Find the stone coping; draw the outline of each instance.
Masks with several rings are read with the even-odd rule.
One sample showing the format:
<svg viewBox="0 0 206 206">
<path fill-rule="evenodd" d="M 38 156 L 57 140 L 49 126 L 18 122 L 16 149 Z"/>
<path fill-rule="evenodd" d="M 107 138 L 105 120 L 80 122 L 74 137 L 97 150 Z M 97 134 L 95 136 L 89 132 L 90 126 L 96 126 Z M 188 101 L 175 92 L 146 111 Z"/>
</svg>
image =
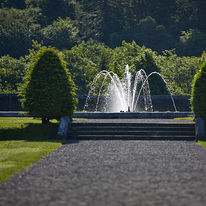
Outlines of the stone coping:
<svg viewBox="0 0 206 206">
<path fill-rule="evenodd" d="M 75 112 L 73 119 L 74 118 L 79 118 L 98 119 L 140 119 L 149 118 L 154 119 L 158 118 L 165 119 L 171 119 L 181 117 L 185 117 L 190 116 L 195 114 L 191 112 L 118 112 L 114 113 L 104 112 Z M 0 117 L 27 117 L 26 112 L 18 111 L 0 111 Z"/>
<path fill-rule="evenodd" d="M 119 112 L 115 113 L 99 112 L 75 112 L 74 117 L 75 118 L 79 118 L 98 119 L 142 119 L 146 118 L 153 119 L 159 118 L 157 119 L 171 119 L 181 117 L 187 117 L 195 114 L 191 112 Z"/>
</svg>

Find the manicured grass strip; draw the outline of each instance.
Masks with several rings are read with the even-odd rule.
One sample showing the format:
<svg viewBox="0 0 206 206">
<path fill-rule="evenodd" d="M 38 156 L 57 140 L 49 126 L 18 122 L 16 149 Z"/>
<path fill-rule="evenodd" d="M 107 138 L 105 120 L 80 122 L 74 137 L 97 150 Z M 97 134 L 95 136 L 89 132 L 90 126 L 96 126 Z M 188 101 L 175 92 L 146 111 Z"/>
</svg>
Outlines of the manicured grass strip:
<svg viewBox="0 0 206 206">
<path fill-rule="evenodd" d="M 194 116 L 190 116 L 186 117 L 174 118 L 174 120 L 194 120 Z"/>
<path fill-rule="evenodd" d="M 29 166 L 32 163 L 37 161 L 54 150 L 61 146 L 61 143 L 47 142 L 27 142 L 24 140 L 20 140 L 18 141 L 0 141 L 0 183 L 4 181 L 9 177 L 14 174 Z"/>
<path fill-rule="evenodd" d="M 199 144 L 204 147 L 206 147 L 206 142 L 204 141 L 198 141 L 198 145 Z"/>
<path fill-rule="evenodd" d="M 9 177 L 27 167 L 32 163 L 37 161 L 54 150 L 61 146 L 62 142 L 59 140 L 50 140 L 51 134 L 51 126 L 42 125 L 40 120 L 35 119 L 31 118 L 0 118 L 0 184 L 4 181 Z"/>
</svg>

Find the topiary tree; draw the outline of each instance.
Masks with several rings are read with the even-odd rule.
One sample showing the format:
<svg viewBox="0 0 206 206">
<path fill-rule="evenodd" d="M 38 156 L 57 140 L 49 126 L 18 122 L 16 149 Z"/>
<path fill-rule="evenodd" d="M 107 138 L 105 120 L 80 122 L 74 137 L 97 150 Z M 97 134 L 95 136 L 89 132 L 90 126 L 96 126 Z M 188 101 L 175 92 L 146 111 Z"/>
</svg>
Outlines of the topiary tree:
<svg viewBox="0 0 206 206">
<path fill-rule="evenodd" d="M 200 117 L 204 119 L 206 122 L 206 61 L 200 68 L 200 69 L 195 76 L 192 83 L 192 87 L 191 102 L 192 110 L 195 114 L 196 117 Z"/>
<path fill-rule="evenodd" d="M 136 59 L 134 57 L 134 59 L 133 63 L 136 69 L 136 71 L 141 70 L 139 69 L 144 69 L 147 75 L 148 75 L 153 72 L 155 72 L 160 73 L 160 69 L 155 62 L 151 54 L 147 52 L 145 52 L 144 55 L 141 56 Z M 169 93 L 164 81 L 163 80 L 159 75 L 155 74 L 148 78 L 151 92 L 151 95 L 168 95 Z"/>
<path fill-rule="evenodd" d="M 28 74 L 27 80 L 21 93 L 23 97 L 22 102 L 24 109 L 30 113 L 33 117 L 42 118 L 42 123 L 48 123 L 50 119 L 58 119 L 63 116 L 72 116 L 76 108 L 77 100 L 75 96 L 75 86 L 71 77 L 68 73 L 66 69 L 66 62 L 62 58 L 59 51 L 53 48 L 41 48 L 37 53 L 33 60 L 29 65 L 31 69 L 30 74 Z"/>
</svg>

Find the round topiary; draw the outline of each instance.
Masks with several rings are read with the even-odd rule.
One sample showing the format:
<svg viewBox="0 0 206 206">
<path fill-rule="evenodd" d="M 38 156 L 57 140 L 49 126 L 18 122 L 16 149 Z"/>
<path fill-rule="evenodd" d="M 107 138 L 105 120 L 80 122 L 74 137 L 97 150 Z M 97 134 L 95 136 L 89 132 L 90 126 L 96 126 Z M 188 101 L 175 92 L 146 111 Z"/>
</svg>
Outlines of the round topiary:
<svg viewBox="0 0 206 206">
<path fill-rule="evenodd" d="M 200 68 L 200 69 L 195 76 L 192 83 L 192 87 L 191 102 L 192 110 L 194 113 L 196 117 L 200 117 L 204 119 L 206 122 L 206 61 Z"/>
<path fill-rule="evenodd" d="M 70 76 L 67 71 L 66 66 L 66 62 L 62 58 L 59 51 L 53 48 L 44 48 L 39 50 L 33 61 L 30 64 L 31 71 L 28 77 L 28 80 L 26 84 L 22 93 L 23 98 L 22 101 L 24 109 L 33 117 L 42 118 L 42 123 L 46 123 L 49 122 L 49 119 L 58 119 L 63 116 L 72 116 L 76 108 L 77 100 L 75 96 L 75 86 Z"/>
</svg>

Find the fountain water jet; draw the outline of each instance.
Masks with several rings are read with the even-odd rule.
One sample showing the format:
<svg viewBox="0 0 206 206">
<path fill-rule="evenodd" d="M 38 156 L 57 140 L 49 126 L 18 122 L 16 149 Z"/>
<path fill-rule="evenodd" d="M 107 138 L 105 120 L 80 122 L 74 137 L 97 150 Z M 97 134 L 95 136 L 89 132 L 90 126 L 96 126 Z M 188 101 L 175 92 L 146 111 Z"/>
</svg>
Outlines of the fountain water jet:
<svg viewBox="0 0 206 206">
<path fill-rule="evenodd" d="M 159 75 L 162 79 L 166 85 L 171 97 L 175 111 L 177 111 L 175 103 L 170 91 L 168 87 L 166 82 L 159 72 L 152 72 L 147 76 L 146 72 L 142 69 L 138 71 L 134 78 L 131 73 L 128 64 L 125 69 L 124 77 L 121 81 L 116 73 L 109 71 L 104 70 L 98 73 L 94 79 L 92 83 L 85 103 L 84 110 L 90 110 L 92 96 L 97 96 L 97 100 L 95 104 L 95 111 L 113 112 L 128 111 L 134 112 L 139 110 L 138 105 L 140 99 L 140 95 L 143 94 L 144 108 L 147 111 L 152 112 L 153 108 L 152 101 L 150 93 L 150 89 L 148 79 L 153 75 Z M 103 79 L 100 84 L 99 90 L 95 93 L 95 89 L 97 89 L 98 80 L 100 80 L 103 76 Z M 98 108 L 103 98 L 104 101 L 103 108 Z M 103 88 L 106 86 L 105 91 Z"/>
<path fill-rule="evenodd" d="M 144 84 L 146 84 L 147 83 L 149 78 L 153 75 L 155 74 L 160 76 L 161 78 L 164 82 L 169 92 L 173 105 L 175 112 L 177 112 L 177 110 L 174 100 L 174 98 L 173 98 L 169 88 L 165 80 L 160 73 L 157 72 L 153 72 L 149 74 L 143 83 L 142 86 L 139 91 L 137 99 L 135 105 L 136 106 L 139 100 L 140 95 L 143 88 L 144 88 Z"/>
</svg>

